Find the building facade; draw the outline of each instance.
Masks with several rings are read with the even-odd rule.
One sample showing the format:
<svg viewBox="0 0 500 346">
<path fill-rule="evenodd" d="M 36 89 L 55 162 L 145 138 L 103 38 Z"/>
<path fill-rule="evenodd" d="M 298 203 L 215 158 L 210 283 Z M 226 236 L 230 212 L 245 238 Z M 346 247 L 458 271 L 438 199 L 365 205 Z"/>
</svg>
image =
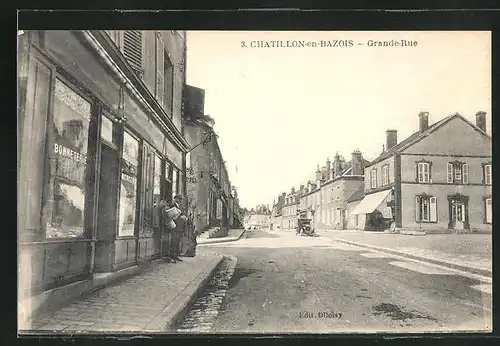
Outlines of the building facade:
<svg viewBox="0 0 500 346">
<path fill-rule="evenodd" d="M 295 190 L 295 188 L 292 188 L 290 193 L 285 196 L 284 201 L 282 208 L 282 229 L 287 230 L 295 229 L 297 226 L 297 211 L 299 203 L 299 199 L 298 195 Z"/>
<path fill-rule="evenodd" d="M 184 31 L 134 31 L 25 31 L 18 39 L 18 145 L 18 206 L 19 266 L 22 270 L 19 279 L 20 300 L 61 286 L 92 279 L 94 273 L 115 271 L 160 257 L 161 241 L 156 206 L 160 199 L 171 201 L 175 194 L 185 194 L 184 176 L 185 156 L 189 146 L 182 133 L 182 99 L 185 77 L 186 42 Z M 27 316 L 31 307 L 24 306 L 23 314 Z"/>
<path fill-rule="evenodd" d="M 232 187 L 224 160 L 218 144 L 217 137 L 213 129 L 214 121 L 210 116 L 204 114 L 204 90 L 191 86 L 186 86 L 186 90 L 184 102 L 184 135 L 192 148 L 186 157 L 186 163 L 188 199 L 191 211 L 193 213 L 196 230 L 203 231 L 211 227 L 222 227 L 226 228 L 235 227 L 234 210 L 239 210 L 239 206 L 234 200 Z"/>
<path fill-rule="evenodd" d="M 385 218 L 392 219 L 396 228 L 405 229 L 416 229 L 424 231 L 492 231 L 492 191 L 491 138 L 486 132 L 486 113 L 480 111 L 476 115 L 476 124 L 472 123 L 459 114 L 453 114 L 429 126 L 427 112 L 419 113 L 419 130 L 398 144 L 396 130 L 387 131 L 387 150 L 365 168 L 365 196 L 353 210 L 353 214 L 365 214 L 366 220 L 376 211 Z"/>
</svg>

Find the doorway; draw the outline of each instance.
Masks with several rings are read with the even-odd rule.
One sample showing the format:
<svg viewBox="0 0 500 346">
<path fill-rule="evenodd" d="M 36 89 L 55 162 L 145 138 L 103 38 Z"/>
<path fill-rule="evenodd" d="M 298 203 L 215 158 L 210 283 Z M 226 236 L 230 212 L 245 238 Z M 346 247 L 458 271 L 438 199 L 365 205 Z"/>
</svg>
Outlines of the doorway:
<svg viewBox="0 0 500 346">
<path fill-rule="evenodd" d="M 468 206 L 468 197 L 460 195 L 448 196 L 449 202 L 449 223 L 448 228 L 459 231 L 465 229 L 469 229 Z"/>
</svg>

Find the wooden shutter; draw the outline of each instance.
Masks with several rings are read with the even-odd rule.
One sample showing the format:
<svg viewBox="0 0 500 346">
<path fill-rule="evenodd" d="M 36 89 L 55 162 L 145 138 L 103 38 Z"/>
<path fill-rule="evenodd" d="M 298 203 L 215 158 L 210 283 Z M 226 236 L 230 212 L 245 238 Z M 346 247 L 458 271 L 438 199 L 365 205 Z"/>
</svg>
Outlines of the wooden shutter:
<svg viewBox="0 0 500 346">
<path fill-rule="evenodd" d="M 463 164 L 462 169 L 462 177 L 464 185 L 469 183 L 469 169 L 468 164 Z"/>
<path fill-rule="evenodd" d="M 164 104 L 165 78 L 164 73 L 164 54 L 165 50 L 163 41 L 159 33 L 158 33 L 156 37 L 156 83 L 155 96 L 162 107 Z"/>
<path fill-rule="evenodd" d="M 417 196 L 415 200 L 415 218 L 416 222 L 420 222 L 420 198 Z"/>
<path fill-rule="evenodd" d="M 454 175 L 453 168 L 453 164 L 451 163 L 447 163 L 447 183 L 453 183 Z"/>
<path fill-rule="evenodd" d="M 492 200 L 493 199 L 489 198 L 485 200 L 485 207 L 486 221 L 487 223 L 491 223 L 492 221 Z"/>
<path fill-rule="evenodd" d="M 133 69 L 142 74 L 142 32 L 139 30 L 125 30 L 124 33 L 123 52 L 126 59 Z"/>
<path fill-rule="evenodd" d="M 436 197 L 430 197 L 429 207 L 430 217 L 430 222 L 437 222 L 437 202 Z"/>
</svg>

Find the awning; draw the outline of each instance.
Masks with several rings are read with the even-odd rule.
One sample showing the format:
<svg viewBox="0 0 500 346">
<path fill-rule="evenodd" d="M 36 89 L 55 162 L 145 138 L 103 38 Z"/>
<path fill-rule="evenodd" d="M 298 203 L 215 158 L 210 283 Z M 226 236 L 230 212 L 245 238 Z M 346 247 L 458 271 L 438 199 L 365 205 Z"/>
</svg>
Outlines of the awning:
<svg viewBox="0 0 500 346">
<path fill-rule="evenodd" d="M 391 192 L 391 189 L 386 190 L 379 192 L 370 194 L 365 196 L 361 201 L 353 210 L 350 214 L 368 214 L 373 212 Z"/>
</svg>

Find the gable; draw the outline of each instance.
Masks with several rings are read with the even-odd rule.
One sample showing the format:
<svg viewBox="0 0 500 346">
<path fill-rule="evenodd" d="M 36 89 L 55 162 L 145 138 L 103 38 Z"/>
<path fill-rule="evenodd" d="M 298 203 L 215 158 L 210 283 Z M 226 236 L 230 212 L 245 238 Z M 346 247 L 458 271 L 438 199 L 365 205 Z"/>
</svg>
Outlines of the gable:
<svg viewBox="0 0 500 346">
<path fill-rule="evenodd" d="M 492 156 L 492 146 L 491 139 L 486 136 L 479 130 L 472 126 L 460 117 L 455 117 L 447 122 L 418 141 L 402 151 L 402 153 L 411 154 L 423 154 L 452 155 Z"/>
</svg>

